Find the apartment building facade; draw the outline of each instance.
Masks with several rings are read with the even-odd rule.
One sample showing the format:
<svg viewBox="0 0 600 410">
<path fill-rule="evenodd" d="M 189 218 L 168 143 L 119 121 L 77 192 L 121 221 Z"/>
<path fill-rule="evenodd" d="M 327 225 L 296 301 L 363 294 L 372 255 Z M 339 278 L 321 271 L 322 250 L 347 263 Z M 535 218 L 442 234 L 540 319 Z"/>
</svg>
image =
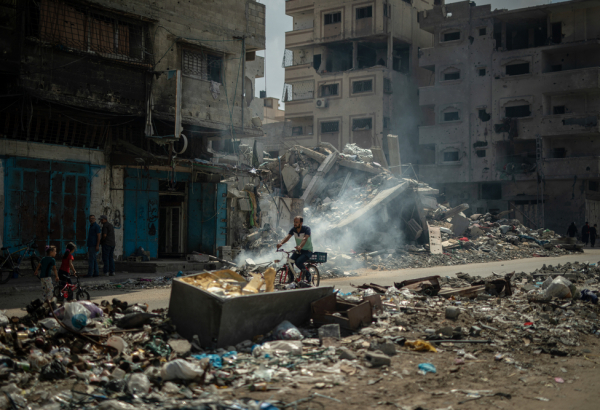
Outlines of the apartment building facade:
<svg viewBox="0 0 600 410">
<path fill-rule="evenodd" d="M 423 122 L 419 129 L 419 174 L 422 179 L 440 189 L 451 203 L 470 203 L 472 213 L 494 212 L 515 209 L 513 216 L 531 227 L 546 227 L 562 232 L 573 220 L 580 226 L 587 220 L 599 223 L 600 131 L 598 120 L 600 108 L 600 5 L 597 1 L 573 0 L 566 2 L 523 9 L 491 11 L 490 6 L 476 6 L 470 1 L 439 5 L 419 15 L 420 27 L 434 35 L 434 46 L 420 51 L 419 66 L 430 71 L 436 82 L 419 90 Z"/>
<path fill-rule="evenodd" d="M 285 13 L 293 18 L 293 31 L 286 32 L 286 50 L 283 61 L 285 69 L 285 83 L 282 100 L 285 104 L 285 117 L 284 140 L 307 146 L 314 146 L 322 142 L 330 143 L 339 149 L 352 142 L 364 148 L 381 147 L 387 150 L 386 137 L 389 133 L 399 135 L 403 162 L 409 159 L 417 144 L 418 108 L 417 88 L 420 81 L 429 81 L 428 73 L 418 67 L 418 47 L 431 47 L 433 36 L 417 27 L 417 12 L 432 8 L 434 0 L 380 0 L 364 1 L 334 0 L 319 1 L 309 0 L 287 0 Z"/>
<path fill-rule="evenodd" d="M 264 61 L 254 53 L 265 48 L 265 6 L 251 0 L 224 0 L 218 4 L 211 0 L 149 2 L 142 0 L 119 1 L 113 0 L 0 0 L 0 71 L 5 79 L 0 84 L 0 207 L 0 230 L 2 246 L 14 246 L 35 238 L 41 246 L 50 243 L 63 250 L 68 242 L 76 242 L 79 253 L 86 253 L 87 215 L 106 215 L 116 229 L 116 255 L 128 256 L 141 246 L 155 258 L 162 255 L 181 255 L 195 250 L 211 254 L 227 241 L 226 185 L 220 182 L 233 168 L 219 164 L 210 149 L 210 140 L 237 139 L 262 136 L 262 129 L 251 119 L 263 110 L 261 99 L 254 99 L 254 79 L 264 75 Z M 243 179 L 243 171 L 234 171 Z"/>
</svg>

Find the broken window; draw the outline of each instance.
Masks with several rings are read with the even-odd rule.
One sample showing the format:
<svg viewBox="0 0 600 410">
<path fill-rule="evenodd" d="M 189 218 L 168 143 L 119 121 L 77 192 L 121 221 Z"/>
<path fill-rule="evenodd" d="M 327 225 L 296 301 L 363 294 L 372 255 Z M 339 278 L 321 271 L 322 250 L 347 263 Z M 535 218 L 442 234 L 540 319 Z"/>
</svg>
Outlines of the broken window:
<svg viewBox="0 0 600 410">
<path fill-rule="evenodd" d="M 390 127 L 390 118 L 388 117 L 383 117 L 383 128 L 385 129 L 389 129 Z"/>
<path fill-rule="evenodd" d="M 566 148 L 562 147 L 558 148 L 554 148 L 553 151 L 553 158 L 566 158 Z"/>
<path fill-rule="evenodd" d="M 551 72 L 557 72 L 562 71 L 562 64 L 557 64 L 555 65 L 551 65 Z"/>
<path fill-rule="evenodd" d="M 325 14 L 324 17 L 324 24 L 327 25 L 333 24 L 342 22 L 341 21 L 341 12 L 336 12 L 334 13 Z"/>
<path fill-rule="evenodd" d="M 481 76 L 485 76 L 486 74 L 486 68 L 479 68 L 478 71 L 478 75 Z"/>
<path fill-rule="evenodd" d="M 565 114 L 566 110 L 566 108 L 563 104 L 563 106 L 554 106 L 553 109 L 553 113 L 554 115 L 558 115 Z"/>
<path fill-rule="evenodd" d="M 366 6 L 368 7 L 364 7 L 358 8 L 356 10 L 356 20 L 367 18 L 371 18 L 372 16 L 372 6 Z"/>
<path fill-rule="evenodd" d="M 476 155 L 481 158 L 484 157 L 486 157 L 486 150 L 476 150 Z"/>
<path fill-rule="evenodd" d="M 562 23 L 560 22 L 555 22 L 557 23 L 552 23 L 551 27 L 552 33 L 552 42 L 556 44 L 560 44 L 562 41 Z"/>
<path fill-rule="evenodd" d="M 223 61 L 223 57 L 201 51 L 183 50 L 182 57 L 182 74 L 197 78 L 203 80 L 221 83 L 222 81 L 221 76 Z"/>
<path fill-rule="evenodd" d="M 335 84 L 322 85 L 321 87 L 321 97 L 333 96 L 338 95 L 338 84 L 337 83 Z"/>
<path fill-rule="evenodd" d="M 588 181 L 588 189 L 591 191 L 600 191 L 600 183 L 597 181 L 590 181 L 592 180 Z"/>
<path fill-rule="evenodd" d="M 98 10 L 77 7 L 62 1 L 52 0 L 41 0 L 37 5 L 39 9 L 39 16 L 38 27 L 32 27 L 42 41 L 57 44 L 66 49 L 74 49 L 95 54 L 114 59 L 129 61 L 145 61 L 148 56 L 145 52 L 145 31 L 143 25 L 114 14 Z"/>
<path fill-rule="evenodd" d="M 485 109 L 479 109 L 478 112 L 478 116 L 481 121 L 486 122 L 490 120 L 491 119 L 491 115 L 487 113 Z"/>
<path fill-rule="evenodd" d="M 505 107 L 505 117 L 508 118 L 514 118 L 527 117 L 531 116 L 530 105 L 519 105 L 517 106 Z"/>
<path fill-rule="evenodd" d="M 444 73 L 444 81 L 459 80 L 460 78 L 460 71 L 458 70 L 454 71 L 452 71 Z"/>
<path fill-rule="evenodd" d="M 445 112 L 444 115 L 444 121 L 447 122 L 453 121 L 457 121 L 460 119 L 458 111 L 451 111 L 449 112 Z"/>
<path fill-rule="evenodd" d="M 481 199 L 488 200 L 498 200 L 502 199 L 502 189 L 501 184 L 497 183 L 482 183 L 481 186 Z"/>
<path fill-rule="evenodd" d="M 322 122 L 321 125 L 321 133 L 328 133 L 339 132 L 339 121 L 329 121 L 327 122 Z"/>
<path fill-rule="evenodd" d="M 486 35 L 486 28 L 480 28 L 479 31 L 479 36 L 483 36 Z"/>
<path fill-rule="evenodd" d="M 383 83 L 384 88 L 383 92 L 387 94 L 391 94 L 393 93 L 392 84 L 391 80 L 387 78 L 384 78 Z"/>
<path fill-rule="evenodd" d="M 371 130 L 372 128 L 372 118 L 365 118 L 361 119 L 353 119 L 352 124 L 352 130 L 354 131 Z"/>
<path fill-rule="evenodd" d="M 296 82 L 289 84 L 288 83 L 284 84 L 284 88 L 282 97 L 282 101 L 285 102 L 312 99 L 314 98 L 314 80 L 308 80 L 306 81 L 302 81 Z"/>
<path fill-rule="evenodd" d="M 296 127 L 292 127 L 292 136 L 298 136 L 303 135 L 303 128 L 302 126 L 298 126 Z"/>
<path fill-rule="evenodd" d="M 321 54 L 315 54 L 313 57 L 313 67 L 317 72 L 320 68 L 322 59 Z"/>
<path fill-rule="evenodd" d="M 454 31 L 452 32 L 448 32 L 443 34 L 443 42 L 446 42 L 460 40 L 460 31 Z"/>
<path fill-rule="evenodd" d="M 458 150 L 448 150 L 443 153 L 443 161 L 446 162 L 458 162 L 459 160 L 459 154 Z"/>
<path fill-rule="evenodd" d="M 358 93 L 371 92 L 373 88 L 372 87 L 372 80 L 365 80 L 361 81 L 356 81 L 352 83 L 353 94 L 354 93 Z"/>
<path fill-rule="evenodd" d="M 530 72 L 530 64 L 528 63 L 520 63 L 516 64 L 506 65 L 506 75 L 513 76 L 518 75 L 529 74 Z"/>
<path fill-rule="evenodd" d="M 409 68 L 410 50 L 407 46 L 407 48 L 395 49 L 393 53 L 393 70 L 403 73 L 409 73 Z"/>
<path fill-rule="evenodd" d="M 331 45 L 327 47 L 327 49 L 324 67 L 320 64 L 327 72 L 335 72 L 346 71 L 353 68 L 353 47 L 351 43 L 345 43 L 343 44 Z"/>
</svg>

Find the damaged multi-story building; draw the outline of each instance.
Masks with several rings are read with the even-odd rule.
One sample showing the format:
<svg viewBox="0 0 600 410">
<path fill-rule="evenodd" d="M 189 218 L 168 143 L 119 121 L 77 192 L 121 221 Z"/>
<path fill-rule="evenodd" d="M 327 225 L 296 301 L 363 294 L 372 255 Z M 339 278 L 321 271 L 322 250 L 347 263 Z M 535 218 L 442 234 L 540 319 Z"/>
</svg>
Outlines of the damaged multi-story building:
<svg viewBox="0 0 600 410">
<path fill-rule="evenodd" d="M 600 108 L 600 5 L 599 1 L 573 0 L 566 2 L 513 10 L 492 10 L 489 5 L 478 6 L 469 1 L 447 4 L 442 1 L 431 10 L 419 13 L 419 26 L 434 36 L 434 46 L 420 50 L 419 66 L 430 71 L 435 83 L 419 90 L 423 123 L 419 129 L 420 175 L 422 179 L 439 189 L 450 203 L 469 203 L 474 214 L 514 209 L 513 217 L 532 227 L 546 227 L 564 233 L 572 220 L 580 226 L 587 220 L 600 223 L 600 129 L 598 123 Z"/>
<path fill-rule="evenodd" d="M 106 215 L 116 228 L 116 255 L 129 256 L 142 246 L 152 257 L 181 255 L 195 251 L 214 254 L 217 248 L 228 244 L 227 184 L 221 183 L 226 176 L 235 177 L 240 189 L 254 177 L 240 166 L 219 163 L 220 152 L 234 150 L 244 138 L 262 137 L 259 118 L 264 104 L 254 97 L 254 80 L 264 73 L 264 60 L 255 53 L 265 48 L 265 6 L 253 0 L 129 1 L 103 0 L 0 0 L 0 119 L 0 201 L 2 246 L 12 246 L 35 239 L 40 245 L 51 244 L 63 249 L 70 240 L 77 244 L 79 253 L 86 253 L 88 214 Z"/>
<path fill-rule="evenodd" d="M 350 143 L 354 143 L 363 148 L 380 147 L 388 155 L 387 138 L 389 134 L 398 135 L 403 161 L 411 161 L 418 144 L 418 85 L 429 81 L 430 73 L 418 67 L 418 48 L 431 47 L 433 39 L 431 34 L 419 28 L 417 21 L 417 12 L 432 9 L 434 0 L 376 0 L 359 2 L 346 0 L 287 0 L 285 13 L 293 18 L 293 31 L 286 32 L 286 49 L 283 61 L 285 69 L 285 83 L 282 100 L 285 104 L 284 142 L 311 147 L 321 143 L 329 143 L 339 149 Z"/>
</svg>

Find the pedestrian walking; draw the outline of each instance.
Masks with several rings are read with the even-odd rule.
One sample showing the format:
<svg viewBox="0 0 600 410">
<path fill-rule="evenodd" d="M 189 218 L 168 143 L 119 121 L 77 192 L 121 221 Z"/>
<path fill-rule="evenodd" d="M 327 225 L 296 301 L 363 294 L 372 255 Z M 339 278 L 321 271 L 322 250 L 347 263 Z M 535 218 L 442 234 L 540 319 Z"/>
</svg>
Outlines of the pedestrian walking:
<svg viewBox="0 0 600 410">
<path fill-rule="evenodd" d="M 51 303 L 53 296 L 53 285 L 51 273 L 53 271 L 56 280 L 58 283 L 59 278 L 56 266 L 55 256 L 56 256 L 56 246 L 46 246 L 46 255 L 39 263 L 34 273 L 35 276 L 39 276 L 45 300 Z"/>
<path fill-rule="evenodd" d="M 578 232 L 574 222 L 572 222 L 567 231 L 567 236 L 572 238 L 576 236 Z"/>
<path fill-rule="evenodd" d="M 597 236 L 597 224 L 593 224 L 595 225 L 591 228 L 590 229 L 590 239 L 591 247 L 593 248 L 595 245 L 596 240 Z"/>
<path fill-rule="evenodd" d="M 114 250 L 116 245 L 115 235 L 114 230 L 114 226 L 110 223 L 105 215 L 99 216 L 102 224 L 101 239 L 102 248 L 103 270 L 105 276 L 115 276 Z"/>
<path fill-rule="evenodd" d="M 589 242 L 590 233 L 590 229 L 589 222 L 586 222 L 584 226 L 583 225 L 581 233 L 582 235 L 582 242 L 587 246 Z"/>
<path fill-rule="evenodd" d="M 99 276 L 99 269 L 97 261 L 97 254 L 99 250 L 101 235 L 101 230 L 100 226 L 96 223 L 96 219 L 95 215 L 90 215 L 89 218 L 90 225 L 89 228 L 87 241 L 88 253 L 88 273 L 85 277 L 95 277 Z"/>
</svg>

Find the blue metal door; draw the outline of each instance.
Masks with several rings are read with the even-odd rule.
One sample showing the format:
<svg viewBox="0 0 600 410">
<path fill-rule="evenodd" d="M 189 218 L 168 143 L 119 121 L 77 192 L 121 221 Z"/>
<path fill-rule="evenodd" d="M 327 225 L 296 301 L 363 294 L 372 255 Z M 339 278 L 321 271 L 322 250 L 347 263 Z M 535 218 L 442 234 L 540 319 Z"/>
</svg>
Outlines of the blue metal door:
<svg viewBox="0 0 600 410">
<path fill-rule="evenodd" d="M 77 243 L 77 253 L 86 253 L 85 243 L 87 236 L 87 219 L 90 203 L 90 168 L 89 164 L 53 161 L 47 161 L 16 157 L 5 160 L 5 212 L 4 245 L 11 247 L 16 246 L 36 238 L 38 245 L 42 250 L 46 244 L 56 245 L 59 251 L 64 250 L 68 242 Z"/>
<path fill-rule="evenodd" d="M 149 251 L 152 258 L 158 258 L 158 239 L 159 195 L 159 186 L 158 179 L 151 179 L 149 175 L 143 171 L 139 170 L 140 176 L 135 175 L 138 170 L 128 170 L 125 182 L 124 207 L 125 211 L 123 216 L 124 222 L 124 256 L 131 256 L 137 248 L 142 247 L 147 251 Z"/>
<path fill-rule="evenodd" d="M 188 252 L 196 251 L 202 253 L 216 255 L 217 247 L 226 245 L 226 225 L 227 211 L 226 206 L 227 184 L 201 183 L 192 183 L 188 193 Z"/>
</svg>

